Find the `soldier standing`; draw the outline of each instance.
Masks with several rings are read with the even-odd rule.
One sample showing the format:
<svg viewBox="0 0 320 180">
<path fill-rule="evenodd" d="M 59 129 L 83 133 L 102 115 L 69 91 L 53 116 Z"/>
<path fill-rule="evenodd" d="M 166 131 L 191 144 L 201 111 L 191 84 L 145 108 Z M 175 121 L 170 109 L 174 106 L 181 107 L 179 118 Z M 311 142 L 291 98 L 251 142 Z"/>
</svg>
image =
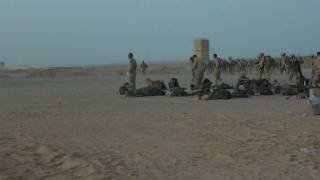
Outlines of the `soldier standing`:
<svg viewBox="0 0 320 180">
<path fill-rule="evenodd" d="M 133 53 L 129 53 L 128 56 L 129 61 L 128 68 L 128 74 L 130 89 L 131 87 L 133 91 L 134 90 L 136 89 L 136 81 L 137 64 L 136 60 L 134 58 Z"/>
<path fill-rule="evenodd" d="M 266 77 L 266 79 L 270 80 L 270 62 L 269 64 L 270 59 L 268 59 L 268 57 L 263 54 L 265 53 L 260 53 L 258 56 L 258 67 L 259 79 L 262 79 L 265 75 Z"/>
<path fill-rule="evenodd" d="M 201 89 L 202 87 L 202 82 L 203 80 L 206 67 L 206 65 L 204 61 L 205 60 L 199 59 L 196 55 L 192 56 L 194 57 L 194 61 L 195 77 L 195 88 L 197 89 Z"/>
<path fill-rule="evenodd" d="M 196 73 L 197 59 L 197 55 L 192 55 L 194 56 L 190 57 L 190 62 L 192 74 L 192 81 L 191 85 L 193 86 L 195 85 L 196 77 Z"/>
<path fill-rule="evenodd" d="M 312 86 L 315 87 L 320 87 L 320 52 L 317 52 L 317 54 L 313 56 L 312 69 Z"/>
<path fill-rule="evenodd" d="M 146 69 L 147 71 L 148 66 L 143 60 L 140 66 L 140 67 L 142 74 L 146 74 Z"/>
<path fill-rule="evenodd" d="M 291 54 L 291 58 L 293 66 L 293 73 L 296 77 L 296 79 L 304 77 L 303 76 L 301 68 L 301 64 L 303 64 L 303 61 L 301 57 L 297 57 L 297 56 L 293 54 L 292 56 Z"/>
<path fill-rule="evenodd" d="M 213 68 L 212 66 L 214 75 L 215 83 L 217 86 L 218 84 L 218 83 L 222 81 L 221 76 L 220 78 L 221 73 L 222 63 L 221 57 L 220 59 L 217 54 L 213 54 Z"/>
<path fill-rule="evenodd" d="M 286 53 L 282 53 L 281 56 L 282 56 L 281 67 L 281 72 L 286 72 L 288 79 L 291 83 L 292 80 L 294 75 L 293 63 L 292 60 Z"/>
</svg>

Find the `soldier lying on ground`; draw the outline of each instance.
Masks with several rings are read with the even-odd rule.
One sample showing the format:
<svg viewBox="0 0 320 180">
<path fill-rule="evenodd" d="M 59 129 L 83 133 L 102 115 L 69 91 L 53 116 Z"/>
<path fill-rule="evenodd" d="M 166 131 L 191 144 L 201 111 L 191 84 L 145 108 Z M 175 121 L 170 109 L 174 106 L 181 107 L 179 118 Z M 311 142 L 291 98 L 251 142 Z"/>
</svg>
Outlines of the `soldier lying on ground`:
<svg viewBox="0 0 320 180">
<path fill-rule="evenodd" d="M 172 90 L 174 88 L 180 88 L 180 86 L 177 78 L 171 78 L 168 84 L 169 90 Z"/>
<path fill-rule="evenodd" d="M 204 98 L 204 100 L 225 100 L 233 98 L 248 98 L 249 96 L 247 92 L 245 91 L 233 90 L 233 91 L 231 94 L 232 89 L 228 88 L 229 89 L 225 89 L 221 87 L 219 88 L 212 88 L 211 92 L 207 98 Z"/>
<path fill-rule="evenodd" d="M 232 94 L 230 93 L 231 92 L 225 89 L 216 89 L 212 91 L 208 97 L 203 100 L 225 100 L 230 99 L 232 98 Z"/>
<path fill-rule="evenodd" d="M 196 95 L 198 100 L 200 100 L 201 99 L 203 95 L 209 95 L 211 93 L 212 89 L 212 82 L 208 79 L 207 78 L 205 79 L 204 80 L 201 85 L 201 89 L 196 90 L 192 89 L 193 90 L 195 90 L 192 93 L 192 95 Z"/>
<path fill-rule="evenodd" d="M 310 79 L 304 78 L 304 76 L 297 78 L 297 84 L 286 84 L 281 86 L 281 94 L 285 96 L 297 96 L 297 98 L 305 98 L 309 96 L 309 90 L 311 86 L 311 84 Z"/>
<path fill-rule="evenodd" d="M 208 78 L 204 79 L 202 86 L 201 93 L 204 94 L 209 94 L 211 91 L 212 82 L 208 79 L 206 79 Z"/>
<path fill-rule="evenodd" d="M 145 87 L 144 87 L 137 89 L 132 89 L 129 83 L 127 81 L 124 85 L 119 88 L 119 91 L 120 95 L 124 95 L 125 94 L 126 96 L 135 97 L 153 96 L 160 96 L 165 95 L 165 92 L 167 89 L 166 85 L 162 82 L 158 83 Z"/>
<path fill-rule="evenodd" d="M 212 83 L 208 80 L 206 81 L 205 79 L 203 86 L 204 87 L 200 95 L 198 95 L 198 99 L 201 99 L 203 95 L 208 94 L 208 97 L 204 98 L 204 100 L 212 100 L 227 99 L 231 99 L 233 95 L 232 95 L 230 91 L 232 90 L 232 86 L 228 85 L 229 84 L 222 83 L 221 85 L 217 85 L 211 86 Z M 210 89 L 208 88 L 209 86 L 210 88 Z"/>
<path fill-rule="evenodd" d="M 126 92 L 126 96 L 129 97 L 137 97 L 154 96 L 161 96 L 165 95 L 166 88 L 165 90 L 163 85 L 162 88 L 158 87 L 154 87 L 150 86 L 151 87 L 144 87 L 134 90 L 130 90 L 130 89 Z"/>
<path fill-rule="evenodd" d="M 170 97 L 177 96 L 186 96 L 190 95 L 184 90 L 187 88 L 181 88 L 179 84 L 178 79 L 174 78 L 171 78 L 168 85 L 169 89 L 166 92 L 166 96 L 172 96 Z"/>
<path fill-rule="evenodd" d="M 223 83 L 219 85 L 215 85 L 211 87 L 215 89 L 221 88 L 219 89 L 233 89 L 233 86 L 230 85 L 223 82 Z"/>
<path fill-rule="evenodd" d="M 257 79 L 259 80 L 251 79 L 247 78 L 243 73 L 238 80 L 236 87 L 234 90 L 235 93 L 241 96 L 243 95 L 243 96 L 247 95 L 247 96 L 256 94 L 265 95 L 273 95 L 273 90 L 272 92 L 273 87 L 267 79 Z"/>
<path fill-rule="evenodd" d="M 254 93 L 261 95 L 272 95 L 274 94 L 272 90 L 273 87 L 272 86 L 268 80 L 266 79 L 261 79 L 257 80 L 251 80 L 251 83 Z"/>
<path fill-rule="evenodd" d="M 234 94 L 235 93 L 239 95 L 245 96 L 254 95 L 254 92 L 251 84 L 251 80 L 250 79 L 245 76 L 247 75 L 242 74 L 238 80 L 236 86 L 234 90 Z"/>
</svg>

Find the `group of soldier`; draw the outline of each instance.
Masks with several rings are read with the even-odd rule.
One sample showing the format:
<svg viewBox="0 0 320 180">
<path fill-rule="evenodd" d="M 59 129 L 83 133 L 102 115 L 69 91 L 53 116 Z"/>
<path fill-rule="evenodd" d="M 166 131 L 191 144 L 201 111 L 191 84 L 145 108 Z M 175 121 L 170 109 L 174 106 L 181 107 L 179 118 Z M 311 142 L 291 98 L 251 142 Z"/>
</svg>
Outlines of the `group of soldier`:
<svg viewBox="0 0 320 180">
<path fill-rule="evenodd" d="M 221 76 L 222 68 L 222 59 L 217 56 L 219 55 L 215 54 L 213 56 L 213 61 L 209 62 L 209 64 L 207 63 L 203 60 L 197 57 L 197 55 L 193 55 L 190 59 L 191 64 L 192 76 L 192 84 L 193 88 L 198 89 L 202 88 L 201 87 L 202 81 L 204 77 L 205 72 L 208 68 L 209 72 L 210 72 L 214 74 L 215 83 L 217 84 L 222 82 Z"/>
<path fill-rule="evenodd" d="M 294 55 L 289 55 L 285 53 L 281 53 L 281 58 L 276 60 L 270 56 L 260 52 L 256 60 L 233 60 L 229 57 L 229 61 L 223 60 L 216 54 L 213 55 L 213 60 L 208 62 L 204 60 L 197 57 L 197 55 L 193 55 L 190 59 L 191 68 L 192 72 L 192 83 L 195 88 L 199 88 L 199 85 L 203 78 L 203 76 L 206 70 L 213 74 L 216 85 L 222 82 L 221 76 L 221 72 L 228 72 L 232 74 L 236 72 L 241 73 L 252 73 L 255 71 L 258 75 L 258 79 L 264 79 L 271 80 L 271 74 L 278 70 L 281 74 L 281 75 L 285 73 L 289 82 L 303 77 L 301 69 L 301 65 L 303 62 L 302 58 Z M 320 52 L 316 53 L 318 54 L 311 56 L 313 57 L 312 70 L 312 77 L 313 81 L 316 76 L 320 82 L 320 77 L 315 75 L 320 73 Z"/>
<path fill-rule="evenodd" d="M 223 60 L 216 54 L 213 54 L 213 60 L 208 62 L 200 58 L 196 55 L 194 55 L 190 58 L 192 74 L 192 78 L 191 89 L 201 89 L 203 85 L 203 81 L 205 76 L 206 71 L 210 72 L 213 76 L 215 85 L 223 84 L 223 81 L 221 77 L 221 72 L 228 72 L 232 73 L 239 72 L 243 72 L 242 74 L 250 72 L 256 71 L 258 75 L 258 80 L 262 79 L 271 80 L 271 74 L 277 70 L 282 74 L 286 73 L 288 80 L 290 82 L 296 79 L 298 80 L 304 77 L 301 70 L 301 65 L 303 62 L 302 58 L 294 55 L 289 55 L 285 53 L 281 53 L 281 58 L 276 60 L 270 56 L 260 52 L 256 60 L 233 60 L 229 57 L 229 61 Z M 320 87 L 320 52 L 318 52 L 312 56 L 313 61 L 312 66 L 311 82 L 314 87 Z M 136 82 L 135 82 L 137 71 L 138 66 L 136 61 L 132 53 L 129 53 L 128 57 L 129 61 L 128 73 L 129 81 L 129 87 L 132 89 L 136 89 Z M 148 66 L 145 62 L 142 62 L 140 68 L 142 73 L 145 74 Z"/>
<path fill-rule="evenodd" d="M 289 55 L 285 53 L 281 53 L 281 57 L 282 58 L 277 61 L 270 56 L 267 56 L 262 53 L 261 52 L 258 56 L 257 70 L 259 75 L 259 79 L 265 78 L 266 79 L 270 80 L 271 78 L 271 73 L 275 71 L 275 70 L 279 70 L 281 74 L 286 73 L 288 81 L 292 83 L 294 77 L 297 79 L 301 77 L 302 75 L 301 69 L 301 65 L 303 62 L 302 58 L 294 55 L 289 56 Z"/>
</svg>

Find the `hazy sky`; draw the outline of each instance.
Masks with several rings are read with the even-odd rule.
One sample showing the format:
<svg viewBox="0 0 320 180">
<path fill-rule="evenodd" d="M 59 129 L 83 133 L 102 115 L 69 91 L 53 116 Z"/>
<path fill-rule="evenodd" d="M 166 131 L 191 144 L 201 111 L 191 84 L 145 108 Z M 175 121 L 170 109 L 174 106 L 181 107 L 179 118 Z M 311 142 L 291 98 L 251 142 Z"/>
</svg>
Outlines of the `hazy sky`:
<svg viewBox="0 0 320 180">
<path fill-rule="evenodd" d="M 193 40 L 198 37 L 210 38 L 211 48 L 224 57 L 232 56 L 237 57 L 255 57 L 258 52 L 263 51 L 268 54 L 277 55 L 283 51 L 300 54 L 310 54 L 320 49 L 320 0 L 315 0 L 0 0 L 0 59 L 8 63 L 21 64 L 58 66 L 69 65 L 99 64 L 122 63 L 127 62 L 127 52 L 134 52 L 138 61 L 179 60 L 188 58 L 193 52 Z"/>
</svg>

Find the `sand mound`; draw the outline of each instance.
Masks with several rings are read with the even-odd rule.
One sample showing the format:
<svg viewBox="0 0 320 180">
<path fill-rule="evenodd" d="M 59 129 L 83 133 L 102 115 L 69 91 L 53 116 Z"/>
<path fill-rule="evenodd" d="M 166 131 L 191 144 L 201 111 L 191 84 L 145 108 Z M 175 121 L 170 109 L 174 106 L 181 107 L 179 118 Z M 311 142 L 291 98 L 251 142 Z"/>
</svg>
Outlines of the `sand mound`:
<svg viewBox="0 0 320 180">
<path fill-rule="evenodd" d="M 18 135 L 15 137 L 11 137 L 1 138 L 0 141 L 1 146 L 0 151 L 0 159 L 3 161 L 0 165 L 0 179 L 70 179 L 101 179 L 102 177 L 99 173 L 99 171 L 93 164 L 88 161 L 75 156 L 66 154 L 61 150 L 57 150 L 48 146 L 44 145 L 40 145 L 36 143 L 30 138 L 24 136 Z"/>
</svg>

